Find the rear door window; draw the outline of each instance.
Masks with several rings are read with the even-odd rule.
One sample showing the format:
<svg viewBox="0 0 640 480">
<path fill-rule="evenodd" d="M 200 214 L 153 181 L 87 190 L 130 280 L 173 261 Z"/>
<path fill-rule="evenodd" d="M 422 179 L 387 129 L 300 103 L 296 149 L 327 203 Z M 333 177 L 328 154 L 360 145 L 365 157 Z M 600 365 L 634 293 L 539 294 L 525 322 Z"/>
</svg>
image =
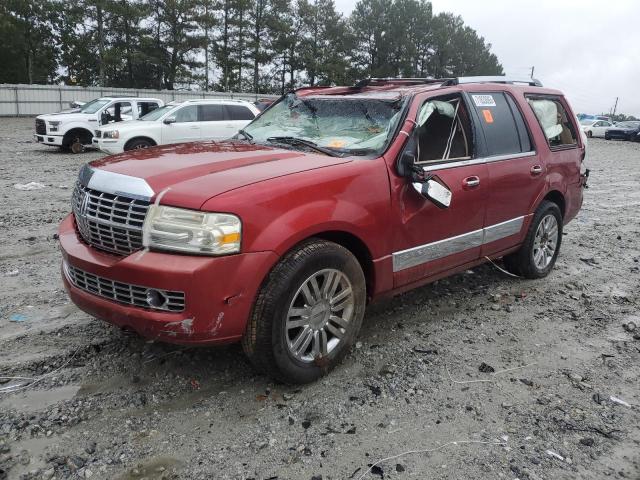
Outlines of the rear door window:
<svg viewBox="0 0 640 480">
<path fill-rule="evenodd" d="M 539 97 L 535 96 L 528 96 L 527 100 L 535 114 L 547 140 L 551 148 L 560 148 L 573 146 L 577 146 L 577 136 L 575 127 L 562 103 L 559 98 L 550 96 Z"/>
<path fill-rule="evenodd" d="M 524 153 L 532 150 L 532 145 L 526 125 L 517 106 L 511 97 L 501 92 L 478 92 L 470 94 L 471 105 L 477 115 L 485 142 L 487 156 L 492 156 Z"/>
<path fill-rule="evenodd" d="M 227 119 L 232 121 L 239 120 L 252 120 L 255 116 L 251 110 L 245 106 L 241 105 L 225 105 L 224 107 L 227 113 Z"/>
<path fill-rule="evenodd" d="M 210 105 L 200 105 L 200 121 L 221 121 L 225 120 L 225 116 L 223 105 L 212 104 Z"/>
</svg>

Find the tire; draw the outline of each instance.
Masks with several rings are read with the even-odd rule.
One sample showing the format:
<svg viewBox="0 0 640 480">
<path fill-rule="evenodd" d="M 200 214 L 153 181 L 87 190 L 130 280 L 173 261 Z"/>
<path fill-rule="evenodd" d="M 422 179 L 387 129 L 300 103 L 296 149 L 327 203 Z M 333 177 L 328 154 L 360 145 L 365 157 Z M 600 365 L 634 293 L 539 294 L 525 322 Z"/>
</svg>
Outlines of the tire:
<svg viewBox="0 0 640 480">
<path fill-rule="evenodd" d="M 609 135 L 605 133 L 605 137 L 604 135 L 605 140 L 610 140 L 610 136 Z"/>
<path fill-rule="evenodd" d="M 360 264 L 350 251 L 335 243 L 319 239 L 309 239 L 284 256 L 270 273 L 263 284 L 255 302 L 242 343 L 244 351 L 255 369 L 285 383 L 300 384 L 313 382 L 333 369 L 349 351 L 360 329 L 365 310 L 366 296 L 365 278 Z M 313 282 L 317 288 L 314 295 Z"/>
<path fill-rule="evenodd" d="M 143 149 L 148 148 L 154 146 L 154 144 L 150 141 L 146 139 L 142 138 L 138 139 L 134 139 L 127 143 L 124 150 L 126 151 L 138 149 Z"/>
<path fill-rule="evenodd" d="M 593 135 L 592 131 L 588 131 L 587 133 L 587 137 L 590 138 L 594 137 L 593 136 Z"/>
<path fill-rule="evenodd" d="M 553 268 L 560 250 L 562 235 L 562 214 L 556 203 L 544 200 L 536 211 L 524 241 L 520 249 L 512 254 L 504 257 L 504 263 L 507 270 L 516 275 L 531 279 L 542 278 L 548 275 Z M 540 248 L 541 242 L 544 248 Z"/>
</svg>

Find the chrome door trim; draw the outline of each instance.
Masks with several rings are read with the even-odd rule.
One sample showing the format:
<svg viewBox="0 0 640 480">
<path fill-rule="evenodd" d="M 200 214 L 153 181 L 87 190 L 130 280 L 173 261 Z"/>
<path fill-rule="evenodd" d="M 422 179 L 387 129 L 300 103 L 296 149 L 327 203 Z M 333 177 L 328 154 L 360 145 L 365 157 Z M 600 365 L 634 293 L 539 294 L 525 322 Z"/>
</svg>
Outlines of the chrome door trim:
<svg viewBox="0 0 640 480">
<path fill-rule="evenodd" d="M 492 225 L 483 229 L 484 232 L 483 245 L 516 234 L 520 232 L 524 221 L 524 215 L 507 221 Z"/>
<path fill-rule="evenodd" d="M 515 154 L 508 154 L 491 156 L 445 163 L 438 163 L 423 165 L 423 170 L 426 172 L 453 168 L 471 165 L 483 164 L 501 161 L 521 158 L 534 156 L 538 153 L 535 151 L 532 151 Z"/>
<path fill-rule="evenodd" d="M 392 253 L 393 271 L 395 272 L 409 268 L 450 255 L 472 248 L 481 246 L 483 239 L 483 229 L 473 231 L 463 234 L 427 244 Z"/>
<path fill-rule="evenodd" d="M 79 180 L 82 185 L 93 190 L 102 192 L 146 201 L 150 201 L 155 193 L 149 185 L 144 179 L 99 169 L 95 169 L 86 164 L 81 169 L 79 173 Z"/>
<path fill-rule="evenodd" d="M 521 231 L 524 221 L 524 215 L 500 223 L 452 237 L 392 253 L 393 273 L 397 272 L 473 248 L 477 247 L 517 234 Z"/>
</svg>

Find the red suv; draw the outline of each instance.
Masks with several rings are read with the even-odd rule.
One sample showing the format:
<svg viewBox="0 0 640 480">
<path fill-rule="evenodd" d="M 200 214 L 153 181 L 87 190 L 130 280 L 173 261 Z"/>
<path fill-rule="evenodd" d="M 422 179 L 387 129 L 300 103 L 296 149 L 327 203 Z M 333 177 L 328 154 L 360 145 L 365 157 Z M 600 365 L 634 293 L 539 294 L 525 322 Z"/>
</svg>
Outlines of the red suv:
<svg viewBox="0 0 640 480">
<path fill-rule="evenodd" d="M 576 118 L 561 92 L 542 87 L 537 81 L 518 82 L 501 76 L 448 79 L 368 79 L 351 87 L 303 88 L 284 95 L 230 141 L 161 146 L 108 157 L 82 167 L 72 200 L 73 212 L 60 225 L 64 283 L 72 300 L 85 312 L 150 338 L 179 344 L 206 345 L 240 341 L 253 365 L 283 382 L 311 382 L 333 368 L 348 351 L 358 333 L 368 300 L 393 295 L 501 257 L 507 270 L 525 278 L 541 278 L 551 271 L 559 252 L 563 228 L 579 211 L 588 172 L 582 168 L 585 146 L 580 138 Z"/>
</svg>

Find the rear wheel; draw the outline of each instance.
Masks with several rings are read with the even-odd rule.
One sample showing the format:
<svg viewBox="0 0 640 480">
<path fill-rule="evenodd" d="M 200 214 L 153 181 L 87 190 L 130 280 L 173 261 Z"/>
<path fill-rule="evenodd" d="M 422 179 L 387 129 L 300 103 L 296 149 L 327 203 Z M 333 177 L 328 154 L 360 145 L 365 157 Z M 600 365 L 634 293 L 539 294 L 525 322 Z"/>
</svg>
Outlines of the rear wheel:
<svg viewBox="0 0 640 480">
<path fill-rule="evenodd" d="M 559 207 L 555 203 L 548 201 L 543 201 L 536 211 L 524 241 L 520 249 L 511 255 L 504 257 L 504 261 L 507 271 L 526 278 L 541 278 L 547 276 L 555 264 L 560 248 L 562 236 L 562 217 Z"/>
<path fill-rule="evenodd" d="M 273 269 L 258 295 L 243 341 L 244 351 L 255 368 L 285 383 L 308 383 L 316 380 L 336 366 L 348 352 L 360 328 L 365 310 L 366 290 L 364 274 L 357 260 L 350 251 L 335 243 L 316 239 L 304 243 L 284 257 Z"/>
<path fill-rule="evenodd" d="M 125 147 L 125 151 L 148 148 L 154 145 L 152 142 L 146 139 L 140 138 L 142 139 L 135 139 L 129 142 Z"/>
</svg>

